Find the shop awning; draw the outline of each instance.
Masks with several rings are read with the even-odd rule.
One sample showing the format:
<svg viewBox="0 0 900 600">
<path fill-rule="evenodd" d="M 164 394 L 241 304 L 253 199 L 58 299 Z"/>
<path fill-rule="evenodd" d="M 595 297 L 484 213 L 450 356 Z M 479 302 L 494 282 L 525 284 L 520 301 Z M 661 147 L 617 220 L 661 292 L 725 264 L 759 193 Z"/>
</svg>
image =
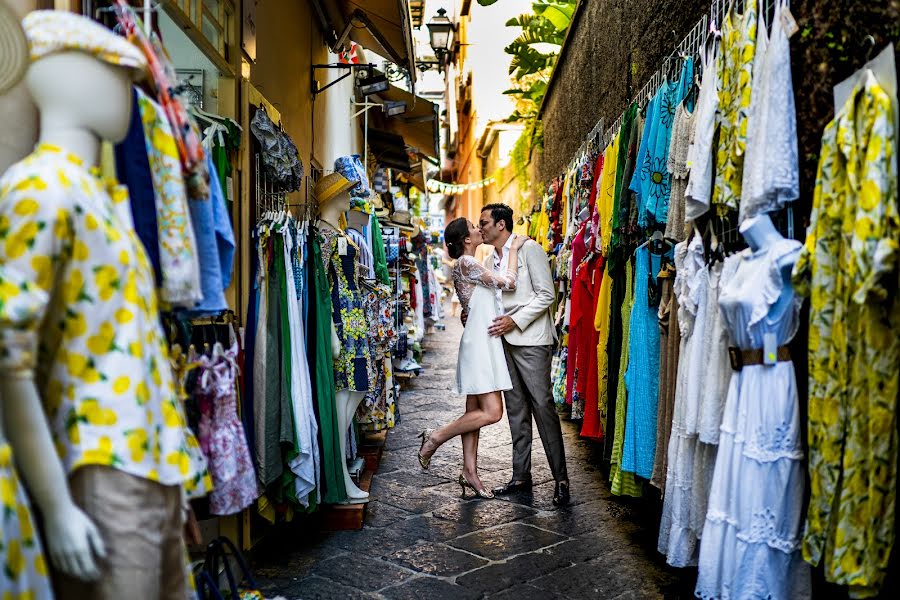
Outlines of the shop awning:
<svg viewBox="0 0 900 600">
<path fill-rule="evenodd" d="M 396 64 L 407 68 L 414 83 L 416 75 L 414 45 L 412 35 L 412 25 L 410 9 L 408 0 L 314 0 L 316 7 L 333 30 L 333 44 L 342 45 L 348 39 L 353 41 L 368 49 L 389 59 Z"/>
<path fill-rule="evenodd" d="M 367 137 L 369 146 L 377 161 L 379 163 L 387 167 L 408 173 L 411 169 L 409 154 L 402 136 L 386 131 L 381 130 L 369 127 Z"/>
<path fill-rule="evenodd" d="M 420 154 L 436 160 L 439 156 L 439 110 L 437 105 L 395 86 L 391 86 L 386 92 L 380 93 L 375 101 L 388 102 L 403 102 L 406 106 L 406 112 L 400 115 L 389 117 L 376 110 L 372 113 L 382 128 L 386 130 L 402 136 L 408 146 Z"/>
</svg>

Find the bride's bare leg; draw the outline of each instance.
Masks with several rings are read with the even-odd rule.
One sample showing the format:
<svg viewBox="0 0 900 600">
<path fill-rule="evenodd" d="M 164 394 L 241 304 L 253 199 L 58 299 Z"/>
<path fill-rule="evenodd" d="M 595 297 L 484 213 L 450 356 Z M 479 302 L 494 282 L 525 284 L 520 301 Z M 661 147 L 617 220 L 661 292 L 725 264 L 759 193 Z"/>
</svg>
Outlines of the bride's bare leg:
<svg viewBox="0 0 900 600">
<path fill-rule="evenodd" d="M 478 447 L 479 429 L 461 434 L 463 453 L 463 470 L 474 475 L 477 471 L 477 451 Z M 467 397 L 466 408 L 466 412 L 474 411 L 479 409 L 477 397 L 471 395 Z"/>
<path fill-rule="evenodd" d="M 481 428 L 498 422 L 502 418 L 503 410 L 502 396 L 500 392 L 489 392 L 491 393 L 468 397 L 477 399 L 478 407 L 474 410 L 468 410 L 469 402 L 467 398 L 467 412 L 456 420 L 434 431 L 422 449 L 422 456 L 431 456 L 438 447 L 450 439 L 462 434 L 477 431 Z"/>
</svg>

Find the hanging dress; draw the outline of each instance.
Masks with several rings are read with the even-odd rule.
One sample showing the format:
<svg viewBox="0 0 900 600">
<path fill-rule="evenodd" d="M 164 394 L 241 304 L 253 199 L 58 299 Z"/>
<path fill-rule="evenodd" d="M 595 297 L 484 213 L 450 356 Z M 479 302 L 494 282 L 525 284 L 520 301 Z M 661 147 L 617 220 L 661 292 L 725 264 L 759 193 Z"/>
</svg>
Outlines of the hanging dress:
<svg viewBox="0 0 900 600">
<path fill-rule="evenodd" d="M 702 599 L 759 598 L 792 600 L 809 595 L 809 570 L 800 553 L 800 523 L 804 491 L 802 432 L 794 367 L 791 361 L 780 361 L 773 365 L 747 365 L 732 374 L 723 416 L 718 450 L 700 552 L 696 596 Z M 733 278 L 722 288 L 719 305 L 732 340 L 741 350 L 763 349 L 765 335 L 772 335 L 778 347 L 788 344 L 798 330 L 801 301 L 784 283 L 778 260 L 800 249 L 799 241 L 782 240 L 756 252 L 745 250 Z"/>
<path fill-rule="evenodd" d="M 753 99 L 754 107 L 748 124 L 747 161 L 744 178 L 740 212 L 740 221 L 761 213 L 774 211 L 799 198 L 799 176 L 797 126 L 790 57 L 790 46 L 782 15 L 786 2 L 782 0 L 776 4 L 771 35 L 763 60 L 759 65 L 759 79 L 754 82 Z"/>
<path fill-rule="evenodd" d="M 647 480 L 651 478 L 655 453 L 658 393 L 659 347 L 658 306 L 650 302 L 650 284 L 656 282 L 655 276 L 661 265 L 661 257 L 652 253 L 647 246 L 641 246 L 635 253 L 635 275 L 634 302 L 631 314 L 629 359 L 625 379 L 628 396 L 622 464 L 622 469 Z"/>
<path fill-rule="evenodd" d="M 757 26 L 757 8 L 752 0 L 743 14 L 738 14 L 735 8 L 726 15 L 722 30 L 722 45 L 717 66 L 720 84 L 719 103 L 717 118 L 719 129 L 719 140 L 716 157 L 715 178 L 712 201 L 719 215 L 724 215 L 733 210 L 737 210 L 740 202 L 747 131 L 747 119 L 751 98 Z"/>
<path fill-rule="evenodd" d="M 348 390 L 356 392 L 365 392 L 375 388 L 375 376 L 372 366 L 371 352 L 363 300 L 358 284 L 356 256 L 359 250 L 342 234 L 326 226 L 319 230 L 325 268 L 331 284 L 332 307 L 332 319 L 339 339 L 342 345 L 339 356 L 334 362 L 335 380 L 336 390 Z M 339 239 L 346 240 L 339 244 Z"/>
<path fill-rule="evenodd" d="M 238 369 L 236 360 L 238 349 L 236 344 L 221 355 L 210 358 L 203 356 L 199 359 L 203 370 L 200 375 L 197 393 L 202 412 L 200 432 L 200 442 L 209 459 L 209 467 L 214 486 L 210 496 L 210 513 L 217 515 L 229 515 L 238 513 L 252 504 L 259 495 L 256 477 L 243 427 L 237 413 L 236 378 Z"/>
<path fill-rule="evenodd" d="M 461 302 L 466 324 L 460 343 L 457 365 L 456 383 L 454 393 L 468 395 L 474 395 L 513 389 L 501 338 L 487 335 L 487 331 L 497 314 L 495 290 L 511 291 L 516 289 L 517 275 L 510 269 L 504 274 L 495 273 L 482 265 L 473 256 L 463 255 L 458 260 L 452 271 L 454 285 Z"/>
<path fill-rule="evenodd" d="M 671 187 L 668 217 L 665 230 L 665 237 L 679 241 L 684 240 L 687 236 L 687 231 L 685 213 L 685 196 L 690 168 L 688 161 L 688 152 L 694 138 L 696 119 L 696 106 L 689 111 L 687 99 L 677 107 L 673 127 L 667 165 L 668 172 L 671 178 Z"/>
</svg>

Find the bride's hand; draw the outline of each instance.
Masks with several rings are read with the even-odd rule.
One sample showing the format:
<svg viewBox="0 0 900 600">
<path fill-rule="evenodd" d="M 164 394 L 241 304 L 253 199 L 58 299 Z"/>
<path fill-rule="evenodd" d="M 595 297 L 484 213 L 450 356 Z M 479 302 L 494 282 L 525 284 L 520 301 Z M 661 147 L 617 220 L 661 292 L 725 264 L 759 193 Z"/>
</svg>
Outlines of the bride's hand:
<svg viewBox="0 0 900 600">
<path fill-rule="evenodd" d="M 525 243 L 531 239 L 530 237 L 522 235 L 517 234 L 511 246 L 511 248 L 517 251 L 522 248 Z"/>
</svg>

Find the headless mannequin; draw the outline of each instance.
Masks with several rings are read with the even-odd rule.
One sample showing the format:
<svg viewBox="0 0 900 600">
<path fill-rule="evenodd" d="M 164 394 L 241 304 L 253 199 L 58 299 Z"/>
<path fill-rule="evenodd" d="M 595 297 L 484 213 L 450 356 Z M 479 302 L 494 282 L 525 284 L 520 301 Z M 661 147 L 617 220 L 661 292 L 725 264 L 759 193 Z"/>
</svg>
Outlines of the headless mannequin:
<svg viewBox="0 0 900 600">
<path fill-rule="evenodd" d="M 340 431 L 345 435 L 349 428 L 352 419 L 359 405 L 365 397 L 365 393 L 344 389 L 336 392 L 336 409 Z M 341 214 L 350 208 L 350 197 L 348 192 L 342 192 L 324 204 L 320 205 L 320 214 L 319 227 L 331 229 L 343 234 L 337 227 Z M 346 453 L 346 444 L 342 439 L 341 448 L 341 465 L 343 471 L 348 503 L 359 503 L 368 502 L 369 494 L 358 487 L 350 476 L 347 466 Z M 335 360 L 339 357 L 342 343 L 338 336 L 334 323 L 332 323 L 332 353 Z"/>
<path fill-rule="evenodd" d="M 786 240 L 775 227 L 768 214 L 764 213 L 744 220 L 740 226 L 739 230 L 751 249 L 755 253 L 770 247 L 779 242 Z M 794 251 L 781 257 L 777 263 L 783 280 L 782 292 L 776 303 L 772 306 L 770 313 L 779 314 L 792 299 L 793 295 L 792 280 L 791 280 L 793 268 L 799 256 L 800 249 L 799 247 Z"/>
<path fill-rule="evenodd" d="M 4 428 L 7 432 L 24 480 L 44 520 L 46 546 L 53 566 L 60 572 L 84 580 L 96 580 L 100 574 L 94 556 L 105 557 L 104 545 L 97 529 L 84 512 L 75 505 L 66 483 L 66 477 L 55 449 L 39 395 L 32 377 L 0 376 Z M 40 142 L 59 146 L 81 158 L 85 165 L 95 165 L 99 160 L 100 137 L 119 142 L 127 133 L 131 107 L 131 85 L 128 70 L 106 64 L 80 52 L 65 52 L 48 56 L 31 65 L 25 79 L 26 85 L 40 112 Z"/>
</svg>

